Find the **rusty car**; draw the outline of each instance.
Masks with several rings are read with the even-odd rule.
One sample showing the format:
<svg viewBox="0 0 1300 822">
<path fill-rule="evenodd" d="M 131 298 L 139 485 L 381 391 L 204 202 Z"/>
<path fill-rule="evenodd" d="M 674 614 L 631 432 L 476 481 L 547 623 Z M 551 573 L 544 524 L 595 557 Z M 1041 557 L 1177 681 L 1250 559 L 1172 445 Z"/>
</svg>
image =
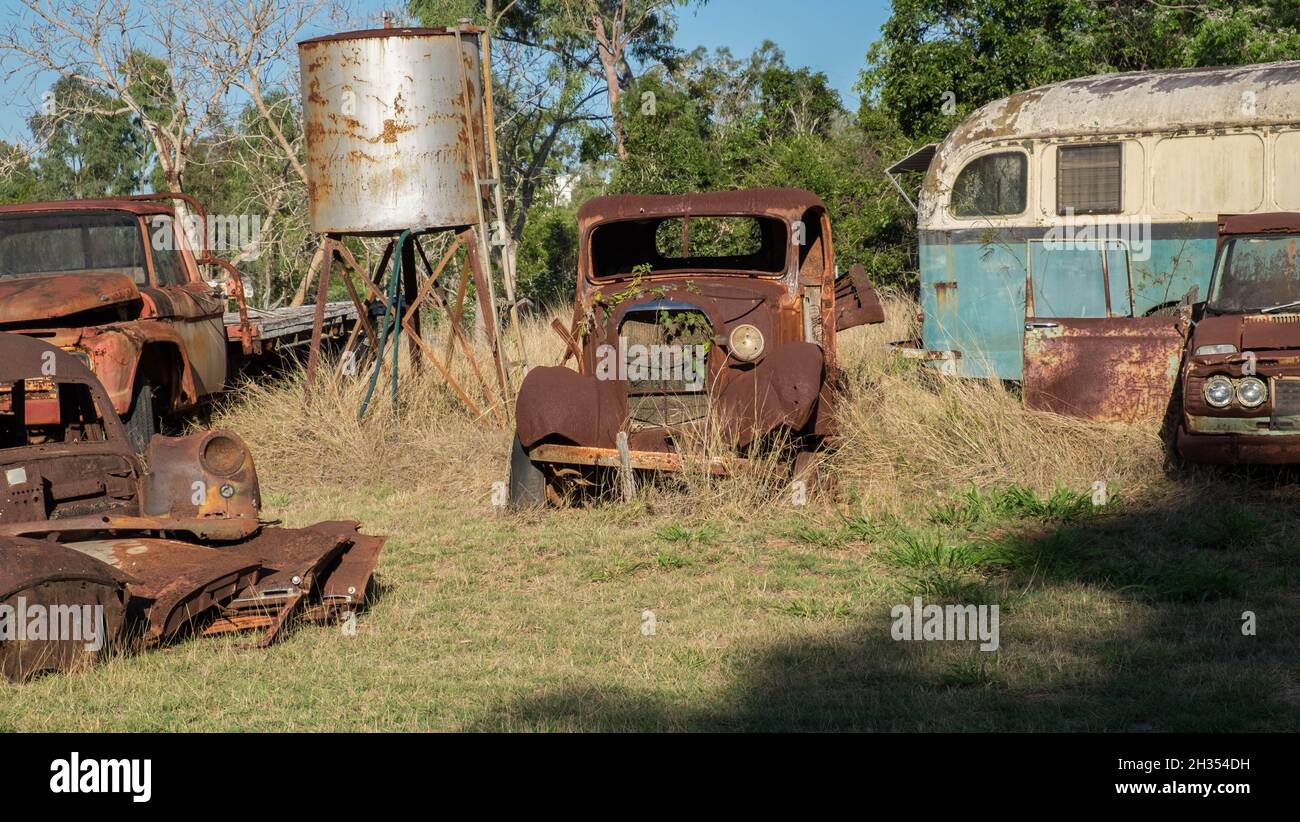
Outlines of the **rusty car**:
<svg viewBox="0 0 1300 822">
<path fill-rule="evenodd" d="M 1190 336 L 1182 372 L 1181 416 L 1176 447 L 1183 458 L 1197 462 L 1283 464 L 1300 462 L 1300 216 L 1297 212 L 1220 216 L 1218 224 L 1218 253 L 1208 297 Z"/>
<path fill-rule="evenodd" d="M 0 205 L 0 330 L 41 338 L 75 355 L 91 368 L 103 384 L 137 451 L 142 451 L 163 420 L 202 405 L 223 391 L 238 365 L 248 359 L 307 342 L 312 326 L 312 307 L 289 307 L 267 311 L 250 310 L 238 270 L 206 250 L 212 224 L 200 204 L 187 194 L 165 193 L 124 197 Z M 327 332 L 335 336 L 357 314 L 351 303 L 326 306 Z M 224 280 L 204 280 L 201 267 L 224 274 Z M 169 200 L 186 204 L 180 220 Z M 197 232 L 181 220 L 198 219 Z M 237 310 L 227 311 L 232 298 Z"/>
<path fill-rule="evenodd" d="M 384 539 L 360 534 L 356 521 L 327 522 L 293 530 L 262 521 L 260 487 L 249 447 L 232 431 L 213 430 L 176 437 L 154 435 L 146 452 L 147 469 L 133 450 L 107 391 L 79 357 L 38 339 L 0 333 L 0 627 L 0 673 L 17 681 L 42 671 L 78 668 L 123 645 L 154 646 L 191 631 L 208 634 L 247 630 L 261 631 L 260 644 L 271 643 L 291 618 L 331 620 L 362 607 Z M 50 613 L 93 607 L 104 642 L 93 652 L 67 636 L 24 636 L 15 622 L 34 608 Z"/>
<path fill-rule="evenodd" d="M 553 323 L 566 348 L 559 366 L 531 368 L 518 392 L 509 484 L 509 505 L 519 508 L 562 499 L 567 488 L 601 483 L 601 474 L 681 471 L 692 455 L 703 453 L 701 432 L 711 425 L 727 454 L 706 457 L 709 471 L 726 472 L 744 451 L 781 437 L 792 457 L 795 475 L 816 464 L 813 455 L 828 445 L 835 432 L 836 332 L 885 319 L 880 301 L 860 265 L 837 278 L 829 213 L 817 195 L 800 189 L 757 189 L 682 195 L 596 197 L 583 205 L 578 212 L 579 254 L 573 323 Z"/>
</svg>

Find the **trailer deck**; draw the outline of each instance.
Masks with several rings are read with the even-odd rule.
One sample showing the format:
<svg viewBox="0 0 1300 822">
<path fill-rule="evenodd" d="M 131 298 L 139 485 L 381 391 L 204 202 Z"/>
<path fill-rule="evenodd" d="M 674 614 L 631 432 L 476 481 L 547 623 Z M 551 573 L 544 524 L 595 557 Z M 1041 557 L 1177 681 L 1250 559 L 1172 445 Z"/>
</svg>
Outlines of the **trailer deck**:
<svg viewBox="0 0 1300 822">
<path fill-rule="evenodd" d="M 259 352 L 279 350 L 304 345 L 310 342 L 315 310 L 314 304 L 270 309 L 247 308 L 253 343 Z M 351 301 L 329 302 L 325 307 L 324 333 L 325 337 L 335 337 L 348 332 L 357 319 L 357 309 Z M 228 339 L 233 342 L 240 342 L 240 318 L 238 312 L 227 312 L 224 317 Z"/>
</svg>

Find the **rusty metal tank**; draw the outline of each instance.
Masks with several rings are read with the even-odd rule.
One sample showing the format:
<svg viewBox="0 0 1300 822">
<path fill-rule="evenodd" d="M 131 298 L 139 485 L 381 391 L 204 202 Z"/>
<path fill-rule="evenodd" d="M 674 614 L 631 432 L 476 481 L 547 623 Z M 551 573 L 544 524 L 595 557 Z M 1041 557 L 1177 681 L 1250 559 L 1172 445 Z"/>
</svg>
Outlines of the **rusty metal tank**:
<svg viewBox="0 0 1300 822">
<path fill-rule="evenodd" d="M 475 187 L 475 165 L 480 179 L 487 178 L 483 129 L 483 82 L 480 58 L 480 29 L 466 26 L 456 29 L 383 28 L 324 36 L 299 43 L 311 229 L 320 233 L 357 234 L 389 233 L 409 228 L 449 228 L 476 223 L 481 194 Z"/>
</svg>

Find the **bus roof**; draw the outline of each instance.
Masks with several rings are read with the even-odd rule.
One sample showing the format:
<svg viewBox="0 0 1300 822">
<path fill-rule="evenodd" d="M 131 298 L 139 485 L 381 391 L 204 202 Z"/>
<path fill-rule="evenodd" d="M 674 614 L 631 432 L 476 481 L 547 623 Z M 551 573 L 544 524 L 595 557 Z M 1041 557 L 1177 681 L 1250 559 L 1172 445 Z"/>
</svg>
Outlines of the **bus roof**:
<svg viewBox="0 0 1300 822">
<path fill-rule="evenodd" d="M 1038 87 L 986 104 L 966 118 L 945 140 L 945 145 L 959 145 L 974 141 L 1044 136 L 1100 135 L 1191 128 L 1227 128 L 1260 124 L 1300 122 L 1300 60 L 1238 67 L 1177 69 L 1109 74 L 1073 79 Z"/>
</svg>

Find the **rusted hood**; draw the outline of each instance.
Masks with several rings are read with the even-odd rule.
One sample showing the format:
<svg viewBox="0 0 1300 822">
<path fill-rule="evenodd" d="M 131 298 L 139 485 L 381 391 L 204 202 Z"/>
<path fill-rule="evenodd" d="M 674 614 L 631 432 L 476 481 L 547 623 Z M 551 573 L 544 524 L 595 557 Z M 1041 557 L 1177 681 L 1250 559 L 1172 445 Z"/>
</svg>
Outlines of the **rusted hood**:
<svg viewBox="0 0 1300 822">
<path fill-rule="evenodd" d="M 1292 348 L 1300 348 L 1300 313 L 1289 313 L 1208 315 L 1197 324 L 1192 344 L 1193 351 L 1203 346 L 1228 344 L 1236 346 L 1238 351 L 1261 351 Z"/>
<path fill-rule="evenodd" d="M 123 303 L 140 302 L 140 293 L 130 275 L 112 272 L 54 274 L 31 277 L 0 278 L 0 325 L 20 325 L 26 323 L 37 323 Z"/>
</svg>

